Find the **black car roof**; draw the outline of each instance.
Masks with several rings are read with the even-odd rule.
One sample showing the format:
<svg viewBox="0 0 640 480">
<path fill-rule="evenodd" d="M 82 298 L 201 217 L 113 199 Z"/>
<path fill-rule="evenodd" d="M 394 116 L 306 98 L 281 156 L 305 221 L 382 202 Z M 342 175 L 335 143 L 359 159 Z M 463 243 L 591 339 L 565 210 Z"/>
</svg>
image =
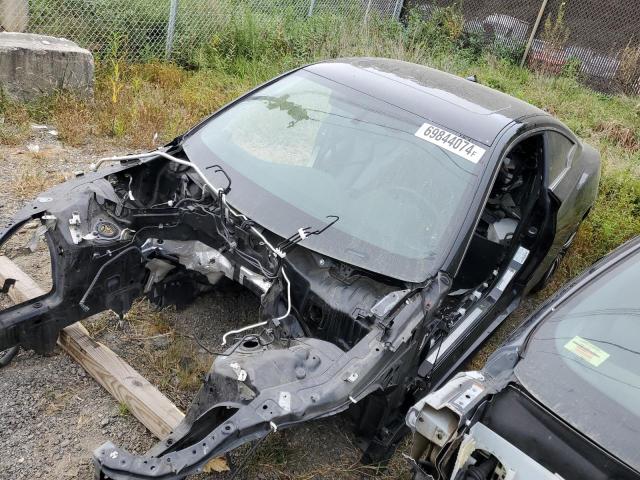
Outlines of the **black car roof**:
<svg viewBox="0 0 640 480">
<path fill-rule="evenodd" d="M 510 123 L 521 118 L 534 115 L 549 115 L 543 111 L 525 102 L 472 81 L 421 65 L 385 58 L 346 58 L 318 63 L 305 67 L 305 70 L 322 76 L 397 106 L 420 116 L 429 121 L 486 145 L 491 145 L 501 130 Z"/>
</svg>

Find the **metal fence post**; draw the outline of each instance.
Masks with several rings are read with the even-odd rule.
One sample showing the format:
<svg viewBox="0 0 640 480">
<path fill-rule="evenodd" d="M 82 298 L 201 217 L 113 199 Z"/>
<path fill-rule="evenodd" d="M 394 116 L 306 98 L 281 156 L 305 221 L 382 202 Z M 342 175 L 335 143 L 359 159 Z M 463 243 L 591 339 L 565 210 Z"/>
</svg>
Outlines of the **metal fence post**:
<svg viewBox="0 0 640 480">
<path fill-rule="evenodd" d="M 178 0 L 171 0 L 170 4 L 170 8 L 167 29 L 167 33 L 165 51 L 165 56 L 166 60 L 170 60 L 172 51 L 175 33 L 175 29 L 177 16 L 178 4 Z"/>
<path fill-rule="evenodd" d="M 364 20 L 365 24 L 368 20 L 368 17 L 370 12 L 372 1 L 373 0 L 368 0 L 367 7 L 366 5 L 366 10 L 364 16 Z"/>
<path fill-rule="evenodd" d="M 312 16 L 316 1 L 317 0 L 310 0 L 310 3 L 308 13 L 308 17 Z"/>
<path fill-rule="evenodd" d="M 396 0 L 393 12 L 393 18 L 397 20 L 400 16 L 404 4 L 404 0 Z"/>
<path fill-rule="evenodd" d="M 548 1 L 549 0 L 543 0 L 541 6 L 540 10 L 537 17 L 530 36 L 528 41 L 526 45 L 524 53 L 520 63 L 520 67 L 524 66 L 532 44 L 538 29 Z"/>
</svg>

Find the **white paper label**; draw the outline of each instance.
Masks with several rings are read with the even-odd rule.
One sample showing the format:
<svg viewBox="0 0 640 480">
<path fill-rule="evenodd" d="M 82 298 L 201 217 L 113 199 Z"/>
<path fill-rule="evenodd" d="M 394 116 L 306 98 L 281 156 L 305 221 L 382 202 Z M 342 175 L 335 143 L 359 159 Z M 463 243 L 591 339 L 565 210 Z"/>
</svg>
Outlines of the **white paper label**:
<svg viewBox="0 0 640 480">
<path fill-rule="evenodd" d="M 500 280 L 497 286 L 497 289 L 503 292 L 511 280 L 514 276 L 516 272 L 513 268 L 508 268 L 508 269 Z"/>
<path fill-rule="evenodd" d="M 424 123 L 415 134 L 417 137 L 427 141 L 455 154 L 473 163 L 478 163 L 481 159 L 486 151 L 485 149 L 465 139 L 460 137 L 453 133 L 438 127 Z"/>
<path fill-rule="evenodd" d="M 513 258 L 516 262 L 522 265 L 526 260 L 529 254 L 529 250 L 521 246 L 520 246 L 517 251 Z"/>
</svg>

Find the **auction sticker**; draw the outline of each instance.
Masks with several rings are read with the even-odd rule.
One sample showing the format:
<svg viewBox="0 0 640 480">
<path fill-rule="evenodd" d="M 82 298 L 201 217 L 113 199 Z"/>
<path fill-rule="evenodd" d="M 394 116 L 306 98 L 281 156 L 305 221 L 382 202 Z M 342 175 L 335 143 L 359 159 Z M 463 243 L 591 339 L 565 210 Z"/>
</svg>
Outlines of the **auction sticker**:
<svg viewBox="0 0 640 480">
<path fill-rule="evenodd" d="M 575 336 L 563 347 L 592 365 L 596 367 L 600 366 L 604 361 L 608 359 L 610 355 L 606 352 L 587 340 L 579 336 Z"/>
<path fill-rule="evenodd" d="M 485 149 L 446 130 L 426 123 L 424 123 L 415 134 L 415 136 L 436 145 L 461 157 L 473 163 L 478 163 L 481 159 L 486 151 Z"/>
</svg>

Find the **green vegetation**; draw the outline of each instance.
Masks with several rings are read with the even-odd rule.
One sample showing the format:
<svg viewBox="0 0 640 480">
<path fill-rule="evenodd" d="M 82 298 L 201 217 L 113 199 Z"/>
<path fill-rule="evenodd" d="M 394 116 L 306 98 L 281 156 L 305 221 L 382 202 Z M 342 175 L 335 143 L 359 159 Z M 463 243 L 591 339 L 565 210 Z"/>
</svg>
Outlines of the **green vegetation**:
<svg viewBox="0 0 640 480">
<path fill-rule="evenodd" d="M 125 403 L 121 402 L 118 405 L 118 414 L 121 416 L 126 416 L 130 414 L 130 412 L 129 408 Z"/>
<path fill-rule="evenodd" d="M 154 134 L 158 132 L 158 143 L 169 140 L 230 100 L 254 86 L 284 71 L 316 60 L 341 56 L 384 56 L 424 64 L 460 75 L 476 74 L 481 83 L 529 102 L 552 113 L 602 153 L 603 173 L 599 200 L 579 235 L 572 252 L 565 261 L 556 283 L 574 275 L 623 241 L 640 233 L 640 98 L 604 95 L 588 89 L 578 83 L 570 68 L 565 75 L 552 78 L 520 68 L 508 60 L 481 51 L 474 39 L 464 35 L 462 15 L 454 8 L 437 9 L 427 22 L 416 12 L 410 13 L 406 27 L 396 22 L 372 16 L 364 23 L 360 17 L 319 14 L 307 19 L 287 13 L 278 17 L 245 12 L 218 26 L 215 33 L 203 47 L 191 52 L 178 51 L 177 63 L 172 64 L 155 61 L 139 64 L 125 63 L 127 43 L 114 37 L 98 59 L 95 101 L 84 102 L 64 92 L 31 105 L 15 105 L 0 96 L 0 115 L 5 121 L 0 126 L 0 142 L 18 144 L 24 141 L 29 121 L 52 121 L 66 143 L 76 146 L 107 138 L 123 147 L 150 148 L 154 146 Z"/>
<path fill-rule="evenodd" d="M 111 42 L 115 39 L 126 47 L 127 57 L 139 61 L 164 58 L 170 14 L 170 0 L 30 0 L 29 32 L 40 33 L 68 38 L 89 49 L 100 58 L 108 54 Z M 309 0 L 179 0 L 173 39 L 174 58 L 182 61 L 191 56 L 193 46 L 207 43 L 212 35 L 226 27 L 229 18 L 250 10 L 253 16 L 263 24 L 273 23 L 283 16 L 301 19 L 309 12 Z M 351 17 L 362 19 L 365 14 L 365 3 L 347 0 L 336 2 L 317 2 L 313 9 L 314 15 L 339 14 L 341 18 Z"/>
<path fill-rule="evenodd" d="M 134 48 L 136 57 L 143 60 L 163 54 L 165 45 L 168 14 L 168 2 L 152 0 L 127 1 L 123 0 L 93 0 L 89 2 L 85 0 L 30 0 L 29 32 L 40 33 L 72 39 L 84 47 L 100 54 L 108 50 L 113 39 L 117 38 Z"/>
</svg>

